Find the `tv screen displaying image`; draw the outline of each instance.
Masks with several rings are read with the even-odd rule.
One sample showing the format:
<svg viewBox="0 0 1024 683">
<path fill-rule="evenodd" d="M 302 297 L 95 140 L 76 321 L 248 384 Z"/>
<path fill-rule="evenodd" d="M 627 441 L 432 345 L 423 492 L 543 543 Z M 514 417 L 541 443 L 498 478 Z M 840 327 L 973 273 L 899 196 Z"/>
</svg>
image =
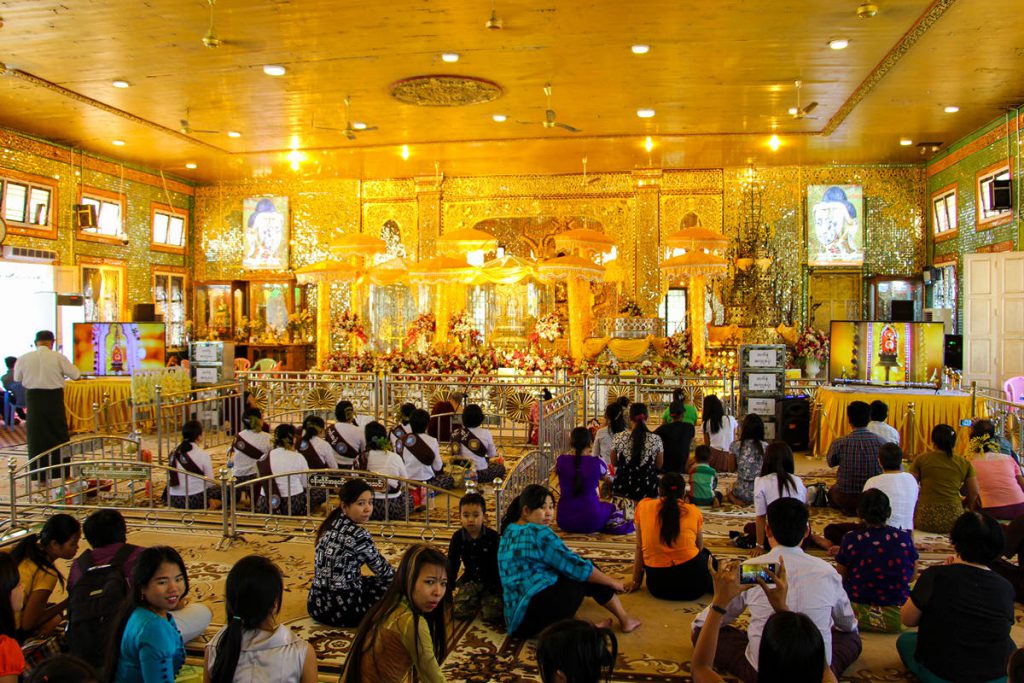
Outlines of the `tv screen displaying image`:
<svg viewBox="0 0 1024 683">
<path fill-rule="evenodd" d="M 834 384 L 857 384 L 882 386 L 936 388 L 941 385 L 944 366 L 944 325 L 940 322 L 832 321 L 830 335 L 829 380 Z"/>
<path fill-rule="evenodd" d="M 146 322 L 114 322 L 110 323 L 76 323 L 73 328 L 73 363 L 83 374 L 98 376 L 130 376 L 135 372 L 162 369 L 165 362 L 165 324 Z"/>
</svg>

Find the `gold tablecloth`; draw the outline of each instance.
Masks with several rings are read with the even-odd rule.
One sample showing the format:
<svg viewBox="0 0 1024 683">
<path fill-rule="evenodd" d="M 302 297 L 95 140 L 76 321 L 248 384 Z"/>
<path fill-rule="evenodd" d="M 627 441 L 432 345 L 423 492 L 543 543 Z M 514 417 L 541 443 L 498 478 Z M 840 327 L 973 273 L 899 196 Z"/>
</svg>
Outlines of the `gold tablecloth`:
<svg viewBox="0 0 1024 683">
<path fill-rule="evenodd" d="M 930 438 L 932 428 L 938 424 L 947 424 L 954 427 L 958 433 L 956 452 L 963 453 L 969 441 L 969 427 L 959 427 L 962 419 L 985 416 L 987 412 L 983 403 L 979 400 L 972 414 L 970 395 L 962 392 L 936 392 L 927 390 L 869 389 L 846 390 L 841 388 L 823 387 L 816 394 L 812 409 L 811 432 L 812 450 L 815 455 L 823 457 L 834 439 L 848 433 L 850 429 L 846 414 L 847 406 L 854 401 L 860 400 L 870 404 L 874 400 L 883 400 L 889 407 L 888 423 L 900 431 L 902 448 L 908 459 L 932 449 Z M 913 421 L 908 421 L 911 403 L 914 408 Z"/>
<path fill-rule="evenodd" d="M 112 378 L 108 379 L 86 379 L 66 382 L 64 393 L 64 400 L 70 434 L 89 432 L 94 429 L 93 407 L 94 403 L 102 406 L 105 395 L 111 404 L 109 420 L 122 423 L 127 422 L 130 417 L 130 411 L 127 400 L 131 395 L 131 382 L 129 378 Z"/>
<path fill-rule="evenodd" d="M 668 340 L 662 337 L 647 336 L 643 339 L 622 339 L 607 337 L 597 337 L 584 340 L 583 353 L 585 358 L 594 358 L 607 348 L 619 361 L 634 362 L 641 359 L 651 346 L 659 354 L 663 352 Z"/>
</svg>

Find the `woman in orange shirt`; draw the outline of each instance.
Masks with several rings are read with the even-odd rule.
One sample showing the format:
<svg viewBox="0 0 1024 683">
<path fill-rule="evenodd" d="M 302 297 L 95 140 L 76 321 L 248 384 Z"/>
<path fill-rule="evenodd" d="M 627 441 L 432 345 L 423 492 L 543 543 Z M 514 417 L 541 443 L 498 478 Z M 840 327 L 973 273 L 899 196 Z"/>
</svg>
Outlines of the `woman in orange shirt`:
<svg viewBox="0 0 1024 683">
<path fill-rule="evenodd" d="M 704 548 L 702 535 L 703 517 L 697 506 L 685 502 L 685 481 L 679 473 L 665 473 L 659 483 L 659 499 L 644 499 L 637 504 L 634 520 L 636 528 L 636 546 L 634 560 L 633 580 L 625 587 L 628 592 L 639 590 L 646 574 L 648 589 L 654 597 L 666 600 L 688 601 L 713 591 L 712 577 L 708 569 L 709 551 Z"/>
</svg>

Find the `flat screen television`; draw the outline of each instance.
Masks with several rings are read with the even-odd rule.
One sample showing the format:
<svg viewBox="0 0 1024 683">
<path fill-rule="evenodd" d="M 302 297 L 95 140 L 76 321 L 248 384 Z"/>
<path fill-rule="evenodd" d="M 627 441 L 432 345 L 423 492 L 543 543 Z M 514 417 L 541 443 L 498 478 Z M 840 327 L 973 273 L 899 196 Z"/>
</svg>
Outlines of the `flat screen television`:
<svg viewBox="0 0 1024 683">
<path fill-rule="evenodd" d="M 869 385 L 895 387 L 937 388 L 941 385 L 944 366 L 944 325 L 940 322 L 844 321 L 832 321 L 830 335 L 829 380 L 834 384 Z"/>
<path fill-rule="evenodd" d="M 103 323 L 76 323 L 73 327 L 73 363 L 84 374 L 95 376 L 130 376 L 135 372 L 162 369 L 165 362 L 165 324 L 148 322 L 107 322 Z"/>
</svg>

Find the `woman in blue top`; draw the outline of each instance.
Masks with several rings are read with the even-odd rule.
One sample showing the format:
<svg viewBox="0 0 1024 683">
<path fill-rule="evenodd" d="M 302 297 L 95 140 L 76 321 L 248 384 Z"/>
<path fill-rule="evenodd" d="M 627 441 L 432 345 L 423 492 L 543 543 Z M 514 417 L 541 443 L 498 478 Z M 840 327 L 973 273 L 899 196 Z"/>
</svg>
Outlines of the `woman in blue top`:
<svg viewBox="0 0 1024 683">
<path fill-rule="evenodd" d="M 591 597 L 615 616 L 624 632 L 630 632 L 641 625 L 640 621 L 626 612 L 616 594 L 625 592 L 622 582 L 607 575 L 568 549 L 549 527 L 555 508 L 553 496 L 549 490 L 539 485 L 529 485 L 513 500 L 502 522 L 502 537 L 499 545 L 498 560 L 504 595 L 504 611 L 509 633 L 518 637 L 531 637 L 552 623 L 574 616 L 585 596 Z M 612 625 L 609 619 L 602 627 Z"/>
<path fill-rule="evenodd" d="M 187 595 L 189 588 L 186 568 L 180 554 L 169 546 L 156 546 L 142 550 L 133 568 L 132 589 L 113 635 L 105 679 L 118 683 L 172 683 L 184 662 L 185 654 L 182 637 L 170 614 Z"/>
</svg>

